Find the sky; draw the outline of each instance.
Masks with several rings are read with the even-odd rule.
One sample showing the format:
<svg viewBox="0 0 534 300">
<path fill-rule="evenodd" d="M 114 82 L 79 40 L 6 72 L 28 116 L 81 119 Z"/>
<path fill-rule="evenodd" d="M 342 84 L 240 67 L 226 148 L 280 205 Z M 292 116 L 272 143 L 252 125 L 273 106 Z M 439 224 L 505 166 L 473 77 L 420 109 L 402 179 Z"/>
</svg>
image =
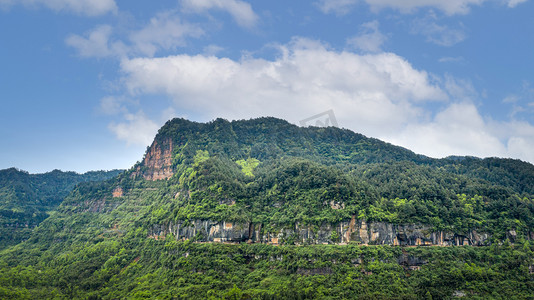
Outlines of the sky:
<svg viewBox="0 0 534 300">
<path fill-rule="evenodd" d="M 180 117 L 205 123 L 219 117 L 232 120 L 269 116 L 283 118 L 294 124 L 324 112 L 330 112 L 339 126 L 407 148 L 421 154 L 438 158 L 454 155 L 517 158 L 534 164 L 534 0 L 316 0 L 309 1 L 179 0 L 139 1 L 123 0 L 0 0 L 0 169 L 16 167 L 36 174 L 56 169 L 82 172 L 92 170 L 128 168 L 141 159 L 160 127 L 170 118 Z"/>
</svg>

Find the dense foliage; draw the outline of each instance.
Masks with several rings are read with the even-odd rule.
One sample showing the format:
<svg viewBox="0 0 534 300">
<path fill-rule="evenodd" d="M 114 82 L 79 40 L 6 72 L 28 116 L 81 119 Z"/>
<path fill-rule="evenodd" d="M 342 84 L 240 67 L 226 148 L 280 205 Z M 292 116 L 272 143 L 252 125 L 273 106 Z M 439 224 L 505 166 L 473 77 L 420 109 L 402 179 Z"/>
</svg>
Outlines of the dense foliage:
<svg viewBox="0 0 534 300">
<path fill-rule="evenodd" d="M 170 236 L 163 241 L 147 239 L 141 234 L 128 234 L 121 238 L 105 234 L 86 242 L 78 241 L 68 245 L 47 245 L 46 251 L 36 248 L 32 251 L 25 251 L 19 246 L 4 254 L 0 269 L 0 299 L 68 298 L 73 299 L 144 299 L 148 298 L 167 299 L 415 299 L 445 299 L 463 295 L 466 299 L 510 298 L 527 300 L 534 292 L 534 277 L 532 273 L 534 258 L 533 245 L 528 242 L 512 245 L 494 245 L 490 247 L 429 247 L 405 248 L 385 246 L 327 245 L 305 246 L 274 246 L 262 244 L 247 245 L 203 244 L 176 241 Z"/>
<path fill-rule="evenodd" d="M 498 239 L 506 239 L 506 232 L 513 230 L 526 237 L 534 227 L 534 166 L 518 160 L 492 158 L 452 157 L 444 159 L 432 159 L 375 139 L 371 139 L 344 129 L 332 128 L 301 128 L 275 118 L 260 118 L 255 120 L 229 122 L 221 118 L 209 123 L 196 123 L 181 119 L 174 119 L 161 128 L 155 140 L 161 144 L 170 139 L 174 145 L 174 165 L 177 175 L 167 182 L 167 198 L 163 197 L 161 204 L 170 206 L 167 214 L 161 214 L 161 223 L 171 220 L 204 219 L 259 222 L 267 226 L 286 225 L 301 222 L 320 225 L 325 222 L 333 223 L 356 216 L 360 219 L 397 223 L 419 223 L 432 225 L 437 229 L 464 233 L 470 230 L 490 232 Z M 332 204 L 339 204 L 343 209 L 332 209 Z"/>
<path fill-rule="evenodd" d="M 122 170 L 105 171 L 93 171 L 82 174 L 78 174 L 74 172 L 64 172 L 57 170 L 51 172 L 40 174 L 33 174 L 13 168 L 0 170 L 0 249 L 10 245 L 16 244 L 22 240 L 27 239 L 32 229 L 49 216 L 49 211 L 54 210 L 72 190 L 76 184 L 83 182 L 105 180 L 116 176 L 122 172 Z"/>
<path fill-rule="evenodd" d="M 161 128 L 155 140 L 158 145 L 173 145 L 171 156 L 174 175 L 167 180 L 149 181 L 142 176 L 151 167 L 143 161 L 127 171 L 111 179 L 78 184 L 55 210 L 28 235 L 28 240 L 0 251 L 0 298 L 68 298 L 107 299 L 130 298 L 297 299 L 314 298 L 337 299 L 349 298 L 366 299 L 443 299 L 461 296 L 468 298 L 526 298 L 534 294 L 534 245 L 530 240 L 534 226 L 534 166 L 518 160 L 491 158 L 452 157 L 444 159 L 433 159 L 344 129 L 330 128 L 301 128 L 275 118 L 262 118 L 253 120 L 229 122 L 221 119 L 203 124 L 176 118 Z M 260 224 L 264 233 L 292 227 L 297 223 L 315 227 L 354 219 L 399 224 L 425 224 L 436 230 L 463 233 L 472 230 L 491 234 L 491 244 L 485 247 L 410 247 L 343 245 L 304 245 L 296 239 L 285 239 L 282 246 L 262 244 L 201 244 L 195 236 L 184 242 L 171 234 L 165 236 L 153 235 L 153 229 L 179 222 L 185 227 L 196 220 L 226 221 Z M 5 191 L 19 196 L 6 198 L 5 207 L 26 200 L 59 203 L 63 198 L 36 197 L 35 184 L 26 179 L 29 175 L 13 173 Z M 55 190 L 41 195 L 64 195 Z M 332 231 L 331 242 L 339 239 Z"/>
</svg>

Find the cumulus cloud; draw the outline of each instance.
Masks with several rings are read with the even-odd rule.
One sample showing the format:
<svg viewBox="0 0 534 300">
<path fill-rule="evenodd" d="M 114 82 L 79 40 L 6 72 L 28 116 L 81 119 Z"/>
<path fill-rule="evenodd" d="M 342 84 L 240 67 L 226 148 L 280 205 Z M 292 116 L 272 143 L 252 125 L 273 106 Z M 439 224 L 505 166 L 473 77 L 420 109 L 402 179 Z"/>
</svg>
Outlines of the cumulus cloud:
<svg viewBox="0 0 534 300">
<path fill-rule="evenodd" d="M 97 16 L 109 13 L 113 13 L 117 12 L 117 6 L 114 0 L 0 0 L 0 5 L 7 7 L 17 4 L 21 4 L 27 7 L 35 7 L 44 6 L 58 12 L 71 12 L 82 15 L 93 16 Z"/>
<path fill-rule="evenodd" d="M 347 40 L 347 45 L 356 49 L 368 52 L 377 52 L 381 51 L 381 47 L 383 43 L 387 40 L 387 37 L 379 31 L 379 22 L 375 20 L 371 22 L 365 23 L 361 26 L 360 30 L 359 35 L 352 37 Z"/>
<path fill-rule="evenodd" d="M 475 106 L 471 103 L 466 102 L 464 103 L 453 103 L 445 109 L 437 114 L 430 122 L 415 123 L 409 125 L 396 136 L 392 136 L 388 138 L 394 143 L 409 148 L 418 153 L 422 153 L 434 157 L 443 157 L 451 155 L 496 156 L 505 156 L 507 152 L 501 141 L 491 132 Z"/>
<path fill-rule="evenodd" d="M 238 0 L 182 0 L 182 4 L 185 10 L 197 13 L 205 12 L 212 9 L 216 9 L 228 12 L 240 26 L 250 28 L 255 26 L 259 18 L 253 10 L 250 4 L 246 2 Z"/>
<path fill-rule="evenodd" d="M 134 114 L 130 113 L 124 114 L 124 121 L 118 123 L 114 122 L 110 123 L 108 127 L 116 136 L 120 140 L 126 141 L 130 145 L 150 145 L 160 125 L 150 119 L 141 111 Z"/>
<path fill-rule="evenodd" d="M 180 111 L 187 111 L 206 121 L 218 117 L 230 119 L 239 119 L 263 116 L 273 116 L 286 119 L 296 124 L 301 120 L 332 108 L 341 126 L 409 148 L 419 153 L 435 157 L 458 155 L 493 156 L 515 157 L 534 162 L 529 146 L 534 140 L 534 128 L 530 123 L 498 122 L 483 118 L 474 102 L 480 97 L 470 82 L 447 75 L 441 78 L 416 69 L 402 57 L 391 53 L 358 54 L 346 51 L 336 51 L 319 42 L 300 38 L 279 47 L 281 55 L 271 60 L 249 57 L 244 57 L 238 60 L 201 55 L 181 55 L 158 58 L 138 58 L 121 61 L 121 69 L 124 74 L 123 80 L 131 96 L 151 94 L 165 94 L 173 99 L 175 108 Z M 435 111 L 427 110 L 427 103 L 437 100 L 440 108 Z"/>
<path fill-rule="evenodd" d="M 388 53 L 361 55 L 349 52 L 336 52 L 317 42 L 304 39 L 296 39 L 290 45 L 280 46 L 281 56 L 274 60 L 245 57 L 238 61 L 210 56 L 198 55 L 194 56 L 182 55 L 159 58 L 139 58 L 122 61 L 121 68 L 125 75 L 123 79 L 131 94 L 166 94 L 172 97 L 177 107 L 195 112 L 209 119 L 218 116 L 234 119 L 268 115 L 281 117 L 294 122 L 325 109 L 335 108 L 339 117 L 350 122 L 359 131 L 373 135 L 405 125 L 421 113 L 416 103 L 446 99 L 446 93 L 433 84 L 426 72 L 414 69 L 406 60 L 394 54 Z"/>
<path fill-rule="evenodd" d="M 453 103 L 445 109 L 441 111 L 429 122 L 415 123 L 408 126 L 396 136 L 386 137 L 390 142 L 409 148 L 418 153 L 422 153 L 434 157 L 445 157 L 451 155 L 468 155 L 482 157 L 488 157 L 492 156 L 517 158 L 534 163 L 534 152 L 530 150 L 534 145 L 534 126 L 528 122 L 487 120 L 483 118 L 475 105 L 470 102 Z"/>
<path fill-rule="evenodd" d="M 508 153 L 510 157 L 514 157 L 522 159 L 529 162 L 534 163 L 534 152 L 531 150 L 534 149 L 534 127 L 525 124 L 532 132 L 527 136 L 523 136 L 517 137 L 515 136 L 510 138 L 507 143 Z"/>
</svg>

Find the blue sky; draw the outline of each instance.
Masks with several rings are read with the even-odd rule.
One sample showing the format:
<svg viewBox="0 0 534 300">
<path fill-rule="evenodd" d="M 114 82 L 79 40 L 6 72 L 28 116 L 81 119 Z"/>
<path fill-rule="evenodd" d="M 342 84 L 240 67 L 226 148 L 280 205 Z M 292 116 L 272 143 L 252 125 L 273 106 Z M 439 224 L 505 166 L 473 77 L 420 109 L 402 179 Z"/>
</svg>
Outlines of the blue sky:
<svg viewBox="0 0 534 300">
<path fill-rule="evenodd" d="M 0 168 L 16 167 L 33 172 L 45 172 L 56 168 L 81 172 L 99 169 L 128 168 L 140 159 L 160 126 L 171 117 L 182 117 L 202 122 L 221 117 L 231 120 L 267 116 L 281 117 L 293 123 L 332 109 L 340 126 L 434 157 L 461 155 L 513 157 L 534 163 L 534 1 L 524 0 L 327 0 L 307 1 L 165 0 L 155 2 L 111 0 L 0 0 L 0 141 Z"/>
</svg>

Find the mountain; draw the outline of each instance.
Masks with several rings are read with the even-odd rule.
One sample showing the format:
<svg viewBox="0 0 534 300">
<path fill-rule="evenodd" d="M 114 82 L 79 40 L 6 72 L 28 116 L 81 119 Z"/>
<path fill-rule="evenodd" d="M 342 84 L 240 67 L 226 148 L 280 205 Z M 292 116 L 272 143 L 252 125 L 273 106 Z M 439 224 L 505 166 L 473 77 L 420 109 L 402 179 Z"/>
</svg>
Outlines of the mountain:
<svg viewBox="0 0 534 300">
<path fill-rule="evenodd" d="M 437 160 L 345 129 L 312 127 L 302 128 L 276 118 L 230 121 L 219 119 L 204 124 L 177 118 L 169 121 L 161 128 L 141 161 L 127 171 L 107 180 L 78 184 L 53 212 L 31 232 L 28 240 L 0 252 L 0 298 L 206 298 L 243 299 L 366 298 L 448 298 L 460 296 L 485 298 L 499 296 L 523 298 L 534 293 L 534 253 L 534 166 L 516 159 L 453 157 Z M 410 247 L 423 245 L 451 247 Z"/>
<path fill-rule="evenodd" d="M 514 240 L 518 234 L 530 238 L 533 226 L 531 198 L 534 193 L 534 166 L 518 160 L 491 158 L 433 159 L 416 154 L 406 149 L 342 129 L 334 128 L 302 128 L 274 118 L 261 118 L 256 120 L 230 122 L 220 119 L 204 124 L 175 119 L 163 126 L 142 161 L 129 173 L 131 178 L 142 178 L 150 181 L 166 179 L 171 197 L 162 201 L 164 213 L 154 225 L 165 224 L 164 228 L 154 227 L 153 234 L 164 235 L 171 232 L 191 239 L 190 233 L 180 233 L 180 221 L 201 220 L 217 221 L 217 225 L 202 223 L 204 227 L 225 227 L 224 221 L 239 224 L 239 232 L 221 232 L 221 239 L 264 241 L 258 232 L 258 226 L 273 228 L 279 240 L 279 230 L 291 230 L 282 235 L 298 235 L 297 241 L 310 239 L 310 224 L 320 227 L 325 224 L 341 224 L 342 229 L 325 228 L 327 237 L 332 230 L 337 230 L 342 242 L 359 241 L 367 244 L 372 241 L 357 234 L 374 221 L 376 234 L 383 236 L 374 242 L 387 244 L 418 243 L 441 244 L 475 244 L 488 243 L 491 238 Z M 386 230 L 387 224 L 421 224 L 418 230 L 428 234 L 416 233 L 404 241 L 396 239 L 397 232 Z M 321 239 L 311 243 L 334 241 Z"/>
<path fill-rule="evenodd" d="M 93 171 L 82 174 L 78 174 L 74 172 L 64 172 L 57 170 L 42 174 L 33 174 L 13 168 L 0 170 L 0 249 L 9 245 L 13 245 L 25 239 L 27 239 L 32 229 L 49 216 L 48 212 L 54 210 L 72 190 L 77 183 L 92 181 L 99 181 L 111 178 L 116 176 L 122 172 L 122 170 L 105 171 Z"/>
</svg>

